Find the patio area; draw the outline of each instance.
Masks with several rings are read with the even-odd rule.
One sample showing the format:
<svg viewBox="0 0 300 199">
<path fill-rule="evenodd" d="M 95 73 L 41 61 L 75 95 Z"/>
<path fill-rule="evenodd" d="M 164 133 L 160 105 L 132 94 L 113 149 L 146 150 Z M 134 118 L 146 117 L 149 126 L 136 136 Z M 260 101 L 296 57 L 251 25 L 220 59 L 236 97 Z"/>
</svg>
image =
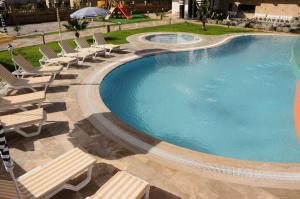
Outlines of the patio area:
<svg viewBox="0 0 300 199">
<path fill-rule="evenodd" d="M 16 164 L 15 173 L 18 176 L 42 164 L 46 163 L 73 148 L 77 147 L 81 147 L 97 159 L 97 163 L 94 169 L 91 182 L 79 192 L 62 191 L 53 198 L 79 198 L 91 195 L 112 176 L 119 170 L 125 170 L 151 183 L 150 198 L 155 199 L 164 198 L 220 198 L 224 199 L 239 198 L 268 198 L 272 199 L 279 198 L 300 198 L 300 191 L 299 187 L 295 182 L 263 180 L 251 179 L 211 172 L 199 169 L 191 169 L 160 158 L 148 153 L 138 151 L 119 141 L 109 138 L 106 134 L 107 129 L 103 126 L 102 130 L 93 126 L 89 118 L 81 111 L 78 99 L 79 91 L 83 89 L 87 86 L 99 86 L 97 85 L 86 85 L 83 80 L 90 74 L 94 73 L 103 67 L 109 64 L 118 64 L 123 59 L 133 56 L 143 56 L 149 53 L 167 51 L 168 47 L 159 46 L 159 48 L 154 48 L 146 44 L 136 43 L 131 43 L 122 45 L 123 52 L 113 53 L 109 56 L 105 57 L 99 57 L 91 62 L 87 62 L 80 66 L 73 66 L 69 70 L 62 72 L 61 76 L 55 80 L 48 90 L 47 95 L 47 99 L 43 106 L 47 113 L 47 124 L 43 127 L 41 135 L 30 138 L 26 138 L 14 133 L 7 134 L 11 154 Z M 219 36 L 211 37 L 207 36 L 203 41 L 202 45 L 215 45 L 227 38 L 229 36 Z M 0 179 L 10 179 L 1 164 L 0 169 Z"/>
</svg>

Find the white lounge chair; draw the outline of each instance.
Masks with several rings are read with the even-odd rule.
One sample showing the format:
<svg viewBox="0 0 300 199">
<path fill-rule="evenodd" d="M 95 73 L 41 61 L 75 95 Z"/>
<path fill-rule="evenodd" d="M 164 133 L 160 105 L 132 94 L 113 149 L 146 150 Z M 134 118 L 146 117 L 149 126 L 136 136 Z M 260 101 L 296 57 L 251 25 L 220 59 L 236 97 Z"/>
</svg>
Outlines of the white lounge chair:
<svg viewBox="0 0 300 199">
<path fill-rule="evenodd" d="M 39 61 L 41 65 L 45 63 L 52 64 L 66 64 L 66 68 L 68 69 L 71 64 L 76 64 L 78 63 L 78 59 L 73 57 L 59 57 L 52 49 L 47 46 L 41 46 L 39 49 L 40 53 L 44 56 Z"/>
<path fill-rule="evenodd" d="M 107 50 L 108 50 L 108 54 L 112 53 L 111 52 L 111 51 L 116 50 L 120 50 L 120 45 L 111 44 L 107 44 L 105 39 L 102 33 L 94 33 L 93 35 L 94 45 L 93 43 L 92 47 L 101 48 Z"/>
<path fill-rule="evenodd" d="M 16 72 L 24 77 L 24 75 L 30 75 L 34 76 L 39 75 L 43 76 L 44 75 L 52 75 L 55 80 L 56 75 L 60 73 L 62 71 L 63 67 L 62 65 L 51 66 L 47 66 L 43 65 L 40 67 L 33 67 L 32 64 L 27 61 L 23 56 L 19 55 L 12 57 L 12 60 L 16 66 L 20 67 L 19 68 Z"/>
<path fill-rule="evenodd" d="M 26 94 L 11 96 L 1 96 L 0 99 L 0 111 L 2 111 L 12 109 L 20 109 L 24 111 L 28 110 L 25 107 L 25 106 L 35 104 L 37 104 L 39 108 L 46 97 L 46 95 L 44 91 L 37 91 L 39 92 L 35 92 Z"/>
<path fill-rule="evenodd" d="M 91 179 L 92 169 L 96 161 L 93 157 L 78 148 L 75 148 L 44 165 L 42 165 L 26 173 L 18 178 L 17 179 L 21 193 L 24 195 L 24 199 L 46 199 L 50 198 L 60 191 L 66 189 L 74 191 L 78 191 L 89 183 Z M 13 189 L 11 182 L 4 181 L 3 184 L 9 189 L 5 189 L 4 197 L 16 196 L 16 193 Z M 73 185 L 69 184 L 69 181 L 74 178 L 83 173 L 87 173 L 87 177 L 81 182 L 77 185 Z"/>
<path fill-rule="evenodd" d="M 133 199 L 142 199 L 140 198 L 148 199 L 149 197 L 150 186 L 149 183 L 143 180 L 124 171 L 120 171 L 116 174 L 107 182 L 92 196 L 85 198 L 88 199 L 116 199 L 120 198 Z"/>
<path fill-rule="evenodd" d="M 77 38 L 74 40 L 77 46 L 77 49 L 80 51 L 87 51 L 93 53 L 94 53 L 95 58 L 98 54 L 103 53 L 104 53 L 105 56 L 105 50 L 103 49 L 98 48 L 94 47 L 91 47 L 88 43 L 84 38 Z"/>
<path fill-rule="evenodd" d="M 61 47 L 62 51 L 62 55 L 68 57 L 74 57 L 80 59 L 81 59 L 82 63 L 84 62 L 86 58 L 93 57 L 94 59 L 94 53 L 86 51 L 77 51 L 70 46 L 68 42 L 68 41 L 64 40 L 66 41 L 63 41 L 59 42 L 59 46 Z"/>
<path fill-rule="evenodd" d="M 15 89 L 28 88 L 32 90 L 33 91 L 38 91 L 33 87 L 38 87 L 43 86 L 45 91 L 46 91 L 47 88 L 53 80 L 54 79 L 50 76 L 37 77 L 25 78 L 17 78 L 8 71 L 5 67 L 0 64 L 0 76 L 7 84 L 7 90 L 11 89 Z"/>
<path fill-rule="evenodd" d="M 42 108 L 38 108 L 33 110 L 21 112 L 16 113 L 7 115 L 0 116 L 0 121 L 4 128 L 4 132 L 10 132 L 14 131 L 25 137 L 30 137 L 35 136 L 40 134 L 42 126 L 45 122 L 47 117 L 45 112 Z M 28 133 L 23 130 L 22 129 L 29 126 L 33 126 L 33 125 L 37 126 L 38 129 L 34 132 Z"/>
</svg>

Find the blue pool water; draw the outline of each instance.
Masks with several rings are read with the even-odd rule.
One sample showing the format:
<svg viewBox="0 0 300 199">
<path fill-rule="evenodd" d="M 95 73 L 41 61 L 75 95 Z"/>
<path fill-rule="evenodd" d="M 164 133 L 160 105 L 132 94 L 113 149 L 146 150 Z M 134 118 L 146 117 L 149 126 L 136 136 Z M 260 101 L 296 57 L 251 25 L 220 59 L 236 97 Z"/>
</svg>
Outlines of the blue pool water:
<svg viewBox="0 0 300 199">
<path fill-rule="evenodd" d="M 146 36 L 145 39 L 152 42 L 166 43 L 169 44 L 173 43 L 177 44 L 182 43 L 187 43 L 191 42 L 195 40 L 195 37 L 191 35 L 179 34 L 154 34 L 152 35 Z"/>
<path fill-rule="evenodd" d="M 276 162 L 300 162 L 300 146 L 295 128 L 294 115 L 294 104 L 295 90 L 297 81 L 290 62 L 291 50 L 298 37 L 252 36 L 237 38 L 220 47 L 204 50 L 163 54 L 147 57 L 124 64 L 113 71 L 105 78 L 100 87 L 100 93 L 105 103 L 114 114 L 129 125 L 152 136 L 168 142 L 194 150 L 211 154 L 245 160 L 250 160 Z"/>
</svg>

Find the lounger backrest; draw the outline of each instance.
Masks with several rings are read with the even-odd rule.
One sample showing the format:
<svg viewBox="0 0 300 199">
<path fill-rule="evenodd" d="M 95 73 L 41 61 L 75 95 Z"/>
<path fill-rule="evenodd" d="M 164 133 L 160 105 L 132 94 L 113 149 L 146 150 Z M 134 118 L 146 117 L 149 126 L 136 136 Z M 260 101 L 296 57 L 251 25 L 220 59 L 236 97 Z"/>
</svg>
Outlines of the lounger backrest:
<svg viewBox="0 0 300 199">
<path fill-rule="evenodd" d="M 0 64 L 0 77 L 6 82 L 11 85 L 13 85 L 17 80 L 17 78 L 8 71 L 5 67 Z"/>
<path fill-rule="evenodd" d="M 30 71 L 32 68 L 33 70 L 33 68 L 32 64 L 27 61 L 23 56 L 19 55 L 15 56 L 14 55 L 12 59 L 14 63 L 20 67 L 25 71 Z"/>
<path fill-rule="evenodd" d="M 102 33 L 94 33 L 93 37 L 96 45 L 102 45 L 106 44 L 105 38 L 104 37 Z"/>
<path fill-rule="evenodd" d="M 59 44 L 62 49 L 65 53 L 76 53 L 76 51 L 69 45 L 68 41 L 64 40 L 66 41 L 63 41 L 59 42 Z"/>
<path fill-rule="evenodd" d="M 81 48 L 90 48 L 90 46 L 84 38 L 76 38 L 75 41 L 77 45 Z"/>
<path fill-rule="evenodd" d="M 41 46 L 39 49 L 40 51 L 43 55 L 44 56 L 48 59 L 58 58 L 56 57 L 58 57 L 56 53 L 51 49 L 47 46 Z"/>
</svg>

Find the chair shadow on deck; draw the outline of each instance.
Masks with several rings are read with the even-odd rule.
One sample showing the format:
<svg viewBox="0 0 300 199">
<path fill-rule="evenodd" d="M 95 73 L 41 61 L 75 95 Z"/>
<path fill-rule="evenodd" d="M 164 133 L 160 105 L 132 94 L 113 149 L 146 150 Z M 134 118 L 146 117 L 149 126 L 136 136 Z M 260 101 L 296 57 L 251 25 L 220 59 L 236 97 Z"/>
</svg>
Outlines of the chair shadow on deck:
<svg viewBox="0 0 300 199">
<path fill-rule="evenodd" d="M 109 164 L 110 161 L 119 160 L 129 156 L 133 156 L 139 154 L 146 154 L 154 146 L 161 142 L 146 135 L 140 135 L 141 133 L 122 122 L 111 113 L 109 112 L 103 114 L 99 113 L 95 114 L 76 123 L 73 130 L 69 134 L 69 141 L 76 147 L 82 148 L 95 157 L 99 162 L 93 170 L 93 181 L 85 188 L 81 192 L 84 197 L 91 195 L 97 191 L 104 183 L 120 170 L 127 170 L 122 166 L 118 165 L 119 164 L 123 165 L 124 164 L 118 161 L 117 167 Z M 132 136 L 138 135 L 141 140 L 151 144 L 149 148 L 144 151 L 131 146 L 110 133 L 106 128 L 99 123 L 95 118 L 104 118 L 114 122 L 118 126 L 130 131 Z M 179 197 L 166 191 L 154 186 L 151 186 L 150 193 L 150 199 L 178 199 Z M 56 198 L 63 197 L 59 194 L 67 194 L 65 193 L 59 193 Z M 129 170 L 133 171 L 136 169 L 132 168 Z M 95 124 L 98 124 L 96 129 Z"/>
<path fill-rule="evenodd" d="M 100 187 L 101 187 L 119 171 L 121 171 L 119 169 L 110 164 L 102 163 L 96 163 L 96 164 L 93 169 L 92 178 L 89 184 L 82 189 L 78 192 L 77 193 L 72 191 L 66 190 L 64 190 L 55 195 L 52 199 L 73 198 L 85 198 L 92 195 L 98 191 Z M 149 198 L 152 199 L 180 199 L 180 197 L 174 195 L 166 191 L 154 186 L 150 186 L 150 193 Z M 79 176 L 70 183 L 75 184 L 77 184 L 82 181 L 85 177 L 85 174 Z"/>
<path fill-rule="evenodd" d="M 72 80 L 77 79 L 78 75 L 79 74 L 59 74 L 59 75 L 56 80 Z"/>
<path fill-rule="evenodd" d="M 111 160 L 115 160 L 123 158 L 129 156 L 139 154 L 147 154 L 150 149 L 160 143 L 161 141 L 153 138 L 136 130 L 123 122 L 110 112 L 104 113 L 98 113 L 93 115 L 78 122 L 74 125 L 74 129 L 70 132 L 69 136 L 69 140 L 75 147 L 79 147 L 83 148 L 93 155 L 106 159 Z M 107 120 L 114 123 L 118 127 L 130 132 L 130 136 L 135 137 L 144 142 L 148 143 L 144 150 L 139 149 L 116 136 L 111 132 L 108 131 L 105 126 L 104 127 L 98 119 L 103 120 Z"/>
<path fill-rule="evenodd" d="M 27 138 L 25 138 L 22 136 L 14 132 L 9 133 L 6 135 L 8 142 L 9 148 L 14 148 L 23 151 L 33 151 L 37 150 L 35 147 L 35 142 L 39 140 L 41 140 L 55 136 L 64 134 L 68 133 L 69 129 L 69 123 L 66 121 L 53 121 L 53 122 L 48 120 L 47 123 L 42 126 L 42 129 L 40 135 L 35 136 Z M 24 131 L 32 131 L 32 129 L 37 127 L 33 127 L 32 126 L 24 128 Z"/>
<path fill-rule="evenodd" d="M 5 169 L 4 165 L 1 162 L 0 167 L 0 178 L 1 180 L 5 180 L 12 181 L 12 179 L 10 175 Z M 19 165 L 15 162 L 14 163 L 14 175 L 16 176 L 20 176 L 25 173 L 27 172 Z"/>
</svg>

